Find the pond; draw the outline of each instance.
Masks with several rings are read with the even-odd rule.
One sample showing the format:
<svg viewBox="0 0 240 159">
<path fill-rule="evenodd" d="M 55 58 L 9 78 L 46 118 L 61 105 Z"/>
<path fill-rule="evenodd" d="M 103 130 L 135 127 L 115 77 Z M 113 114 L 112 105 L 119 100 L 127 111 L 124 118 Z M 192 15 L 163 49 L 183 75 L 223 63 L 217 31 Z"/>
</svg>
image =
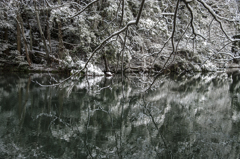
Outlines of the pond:
<svg viewBox="0 0 240 159">
<path fill-rule="evenodd" d="M 162 75 L 158 77 L 150 90 L 146 90 L 154 79 L 145 75 L 139 76 L 129 75 L 125 77 L 115 76 L 111 78 L 99 77 L 92 77 L 70 80 L 60 87 L 43 87 L 38 84 L 51 84 L 64 78 L 63 76 L 44 74 L 31 74 L 27 75 L 13 74 L 0 74 L 0 159 L 25 158 L 59 158 L 63 159 L 72 158 L 80 159 L 89 158 L 135 158 L 139 159 L 164 158 L 213 158 L 240 158 L 240 71 L 228 73 L 189 74 L 181 75 Z"/>
</svg>

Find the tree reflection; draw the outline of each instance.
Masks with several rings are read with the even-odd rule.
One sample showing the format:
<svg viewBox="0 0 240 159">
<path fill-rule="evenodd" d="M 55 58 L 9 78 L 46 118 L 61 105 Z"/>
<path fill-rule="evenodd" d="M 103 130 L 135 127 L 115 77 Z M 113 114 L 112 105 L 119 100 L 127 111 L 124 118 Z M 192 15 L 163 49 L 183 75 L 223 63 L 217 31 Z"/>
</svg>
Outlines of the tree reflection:
<svg viewBox="0 0 240 159">
<path fill-rule="evenodd" d="M 61 88 L 43 88 L 29 81 L 43 80 L 48 81 L 48 76 L 39 76 L 13 78 L 7 77 L 8 87 L 3 87 L 0 99 L 1 112 L 0 119 L 1 123 L 0 128 L 0 158 L 96 158 L 219 158 L 239 158 L 240 118 L 240 104 L 239 91 L 240 85 L 238 72 L 232 73 L 215 73 L 191 75 L 164 75 L 159 77 L 148 92 L 143 93 L 143 89 L 147 88 L 147 78 L 139 78 L 132 76 L 125 78 L 114 77 L 110 79 L 104 78 L 90 78 L 70 83 Z M 4 86 L 3 75 L 0 84 Z"/>
</svg>

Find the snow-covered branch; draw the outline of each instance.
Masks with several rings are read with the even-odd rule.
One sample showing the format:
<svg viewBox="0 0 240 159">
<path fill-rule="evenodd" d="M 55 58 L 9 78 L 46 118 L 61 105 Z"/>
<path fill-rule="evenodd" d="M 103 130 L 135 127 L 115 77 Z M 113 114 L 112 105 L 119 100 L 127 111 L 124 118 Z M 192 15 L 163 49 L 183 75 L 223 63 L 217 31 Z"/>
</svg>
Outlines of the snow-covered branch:
<svg viewBox="0 0 240 159">
<path fill-rule="evenodd" d="M 232 41 L 232 38 L 230 37 L 229 36 L 226 32 L 223 27 L 222 22 L 219 18 L 219 16 L 214 12 L 215 11 L 211 8 L 212 7 L 207 4 L 202 0 L 196 0 L 199 2 L 204 6 L 204 9 L 205 7 L 208 11 L 219 24 L 222 31 L 228 39 Z"/>
</svg>

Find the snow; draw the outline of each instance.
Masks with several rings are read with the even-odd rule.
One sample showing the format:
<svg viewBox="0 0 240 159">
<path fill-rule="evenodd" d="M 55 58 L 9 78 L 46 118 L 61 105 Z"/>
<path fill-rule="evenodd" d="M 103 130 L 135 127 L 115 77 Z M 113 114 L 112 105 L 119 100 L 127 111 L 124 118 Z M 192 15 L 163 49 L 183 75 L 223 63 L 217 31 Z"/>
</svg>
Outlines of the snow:
<svg viewBox="0 0 240 159">
<path fill-rule="evenodd" d="M 66 67 L 71 68 L 74 66 L 74 63 L 71 56 L 70 57 L 69 55 L 65 57 L 65 61 L 66 61 L 68 66 Z"/>
<path fill-rule="evenodd" d="M 240 112 L 238 112 L 234 110 L 232 117 L 233 121 L 235 122 L 239 122 L 240 120 Z"/>
<path fill-rule="evenodd" d="M 92 64 L 93 63 L 88 63 L 88 64 L 85 70 L 82 71 L 85 71 L 86 74 L 92 76 L 104 76 L 104 72 L 98 67 L 97 66 Z M 77 69 L 77 70 L 72 70 L 71 69 L 71 74 L 77 73 L 75 72 L 78 70 L 79 70 L 83 69 L 85 67 L 86 63 L 84 61 L 80 60 L 78 60 L 78 61 L 74 63 L 70 63 L 71 68 L 73 68 L 73 67 Z M 70 58 L 69 59 L 70 61 Z"/>
<path fill-rule="evenodd" d="M 104 75 L 104 71 L 103 73 L 102 70 L 98 67 L 90 63 L 89 65 L 88 63 L 88 69 L 87 67 L 88 73 L 87 71 L 88 75 L 95 75 L 99 76 Z"/>
<path fill-rule="evenodd" d="M 205 71 L 216 72 L 217 71 L 217 67 L 213 64 L 209 62 L 206 63 L 202 65 L 202 70 Z"/>
</svg>

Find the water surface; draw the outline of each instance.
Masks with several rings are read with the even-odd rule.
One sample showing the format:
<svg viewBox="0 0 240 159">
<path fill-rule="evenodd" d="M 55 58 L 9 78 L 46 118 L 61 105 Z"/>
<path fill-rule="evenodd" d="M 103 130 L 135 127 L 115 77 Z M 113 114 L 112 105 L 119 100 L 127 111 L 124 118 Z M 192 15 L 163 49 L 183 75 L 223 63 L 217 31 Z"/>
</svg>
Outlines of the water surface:
<svg viewBox="0 0 240 159">
<path fill-rule="evenodd" d="M 131 75 L 123 78 L 115 76 L 109 79 L 103 77 L 87 78 L 69 81 L 60 87 L 42 87 L 36 83 L 50 84 L 65 78 L 56 75 L 42 74 L 23 75 L 15 74 L 0 74 L 0 158 L 80 158 L 144 158 L 207 158 L 211 159 L 228 158 L 240 158 L 240 71 L 232 73 L 217 73 L 186 75 L 165 75 L 158 77 L 151 90 L 144 92 L 153 79 L 145 76 L 140 77 Z"/>
</svg>

